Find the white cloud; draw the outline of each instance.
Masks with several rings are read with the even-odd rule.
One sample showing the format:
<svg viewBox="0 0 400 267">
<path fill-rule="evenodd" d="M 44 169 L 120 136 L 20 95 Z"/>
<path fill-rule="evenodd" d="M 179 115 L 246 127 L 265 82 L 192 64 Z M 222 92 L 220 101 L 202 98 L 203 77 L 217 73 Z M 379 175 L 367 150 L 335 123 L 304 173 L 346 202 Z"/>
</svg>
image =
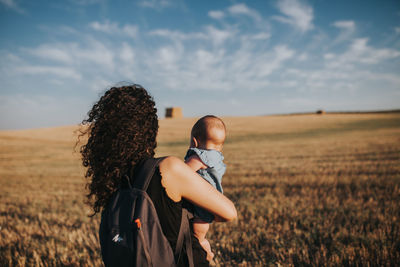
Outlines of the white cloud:
<svg viewBox="0 0 400 267">
<path fill-rule="evenodd" d="M 180 31 L 173 31 L 166 29 L 159 29 L 153 30 L 148 33 L 151 36 L 157 36 L 169 39 L 172 41 L 180 42 L 184 41 L 195 40 L 211 41 L 211 43 L 218 46 L 224 43 L 227 39 L 232 38 L 235 34 L 234 30 L 228 29 L 220 29 L 215 27 L 211 25 L 207 25 L 202 32 L 194 32 L 184 33 Z"/>
<path fill-rule="evenodd" d="M 71 57 L 70 53 L 68 53 L 63 45 L 59 46 L 55 45 L 57 46 L 47 44 L 43 44 L 36 48 L 25 49 L 27 52 L 37 57 L 44 58 L 51 60 L 56 61 L 63 63 L 71 63 L 73 59 Z"/>
<path fill-rule="evenodd" d="M 250 17 L 255 20 L 255 21 L 260 22 L 262 19 L 261 15 L 255 10 L 250 8 L 245 4 L 236 4 L 228 8 L 228 12 L 233 15 L 245 15 Z"/>
<path fill-rule="evenodd" d="M 338 28 L 346 29 L 350 30 L 354 30 L 355 26 L 355 25 L 354 21 L 337 21 L 333 23 L 334 26 Z"/>
<path fill-rule="evenodd" d="M 324 54 L 323 57 L 328 60 L 336 58 L 335 57 L 335 55 L 331 53 L 326 53 L 328 54 Z"/>
<path fill-rule="evenodd" d="M 135 59 L 135 54 L 132 47 L 127 44 L 128 43 L 123 43 L 122 48 L 119 55 L 122 61 L 128 63 L 133 63 Z"/>
<path fill-rule="evenodd" d="M 138 32 L 138 27 L 135 25 L 128 25 L 130 24 L 126 25 L 122 28 L 122 33 L 123 33 L 129 37 L 134 38 L 137 36 Z"/>
<path fill-rule="evenodd" d="M 206 33 L 207 35 L 212 41 L 215 45 L 220 45 L 226 41 L 228 39 L 234 36 L 235 35 L 233 31 L 229 30 L 224 30 L 218 29 L 213 26 L 207 26 L 206 29 Z"/>
<path fill-rule="evenodd" d="M 382 95 L 390 95 L 400 88 L 400 79 L 396 73 L 385 71 L 385 66 L 390 60 L 394 60 L 400 56 L 400 52 L 394 49 L 382 48 L 375 48 L 367 44 L 369 40 L 365 38 L 356 39 L 343 51 L 334 53 L 332 52 L 327 52 L 321 55 L 325 64 L 310 67 L 310 62 L 317 63 L 319 62 L 314 60 L 315 55 L 305 61 L 305 68 L 294 67 L 288 68 L 282 68 L 283 79 L 278 81 L 280 83 L 275 86 L 282 88 L 291 86 L 285 82 L 297 81 L 298 85 L 295 87 L 298 92 L 305 95 L 318 95 L 326 99 L 326 95 L 337 96 L 339 100 L 343 94 L 350 95 L 368 97 L 374 96 L 378 102 L 386 101 L 390 107 L 396 107 L 389 103 L 395 103 L 389 98 Z M 351 102 L 347 103 L 340 107 L 336 104 L 330 104 L 325 100 L 324 107 L 342 109 Z M 370 92 L 376 92 L 383 89 L 386 93 L 377 95 Z M 359 104 L 354 103 L 354 107 Z M 368 92 L 366 95 L 362 92 Z M 374 67 L 379 65 L 379 68 Z M 378 107 L 383 109 L 383 106 Z"/>
<path fill-rule="evenodd" d="M 160 9 L 171 6 L 172 5 L 171 1 L 167 0 L 143 0 L 138 3 L 140 7 L 141 6 L 147 8 Z"/>
<path fill-rule="evenodd" d="M 112 86 L 113 84 L 109 81 L 111 80 L 107 80 L 100 76 L 98 76 L 94 78 L 90 85 L 90 89 L 93 91 L 97 92 L 101 92 L 106 90 Z"/>
<path fill-rule="evenodd" d="M 0 3 L 4 5 L 8 8 L 13 10 L 19 13 L 25 13 L 25 10 L 20 7 L 16 0 L 0 0 Z"/>
<path fill-rule="evenodd" d="M 100 42 L 94 39 L 92 39 L 87 43 L 87 47 L 82 47 L 74 46 L 71 52 L 75 57 L 76 61 L 81 65 L 87 63 L 91 64 L 92 63 L 97 64 L 97 69 L 104 69 L 110 71 L 114 70 L 114 52 L 112 48 L 109 48 Z"/>
<path fill-rule="evenodd" d="M 112 23 L 108 21 L 102 24 L 102 23 L 95 21 L 89 24 L 90 27 L 95 30 L 107 33 L 109 33 L 109 34 L 114 32 L 119 31 L 118 24 L 116 23 Z"/>
<path fill-rule="evenodd" d="M 114 53 L 112 49 L 108 48 L 100 42 L 92 38 L 88 38 L 83 44 L 73 43 L 59 43 L 43 44 L 36 48 L 22 49 L 22 51 L 27 51 L 28 53 L 44 60 L 56 61 L 66 65 L 79 67 L 80 66 L 94 63 L 98 65 L 97 68 L 104 68 L 108 70 L 112 70 L 114 66 Z"/>
<path fill-rule="evenodd" d="M 333 42 L 334 44 L 349 40 L 352 38 L 356 29 L 356 26 L 354 21 L 337 21 L 332 24 L 332 25 L 337 28 L 339 28 L 341 31 L 339 35 L 337 37 Z"/>
<path fill-rule="evenodd" d="M 297 28 L 303 32 L 306 32 L 314 27 L 312 22 L 313 18 L 313 8 L 305 3 L 300 2 L 300 0 L 278 0 L 277 6 L 281 13 L 283 13 L 286 17 L 279 16 L 275 17 L 278 21 L 289 24 L 296 28 Z"/>
<path fill-rule="evenodd" d="M 197 68 L 201 71 L 207 71 L 208 68 L 213 68 L 217 65 L 219 57 L 221 56 L 215 56 L 215 53 L 213 53 L 209 51 L 201 49 L 200 49 L 195 52 L 195 59 L 197 63 Z"/>
<path fill-rule="evenodd" d="M 23 84 L 40 84 L 39 88 L 34 88 L 31 90 L 41 90 L 47 86 L 52 89 L 50 91 L 56 90 L 67 87 L 73 90 L 72 86 L 91 88 L 98 76 L 105 80 L 115 82 L 122 79 L 129 78 L 128 74 L 132 74 L 132 67 L 134 56 L 133 51 L 129 51 L 129 47 L 124 43 L 116 47 L 108 47 L 97 40 L 90 38 L 80 40 L 80 43 L 45 43 L 35 48 L 20 48 L 16 54 L 6 53 L 2 52 L 0 57 L 4 59 L 0 64 L 0 80 L 7 82 L 6 87 L 17 91 L 23 88 Z"/>
<path fill-rule="evenodd" d="M 266 54 L 262 56 L 260 56 L 254 61 L 256 68 L 254 71 L 258 78 L 266 77 L 270 75 L 275 71 L 281 67 L 284 62 L 285 61 L 293 57 L 295 53 L 295 51 L 288 48 L 288 47 L 284 45 L 281 45 L 274 47 L 272 54 Z"/>
<path fill-rule="evenodd" d="M 307 53 L 304 53 L 300 54 L 297 58 L 297 60 L 301 61 L 305 61 L 309 59 L 309 55 Z"/>
<path fill-rule="evenodd" d="M 368 38 L 360 38 L 354 40 L 350 45 L 347 51 L 340 55 L 329 54 L 325 55 L 325 59 L 327 59 L 327 66 L 331 68 L 346 68 L 350 69 L 354 68 L 355 64 L 364 64 L 371 65 L 380 63 L 384 61 L 396 58 L 400 56 L 400 52 L 396 50 L 383 48 L 384 49 L 378 49 L 368 46 Z"/>
<path fill-rule="evenodd" d="M 260 33 L 255 34 L 250 37 L 251 39 L 256 40 L 266 40 L 270 38 L 272 36 L 268 33 L 264 32 L 260 32 Z"/>
<path fill-rule="evenodd" d="M 34 75 L 52 75 L 64 78 L 74 79 L 75 80 L 79 80 L 82 78 L 81 75 L 72 68 L 65 67 L 49 66 L 31 66 L 27 65 L 25 66 L 17 67 L 16 70 L 21 73 L 25 74 Z"/>
<path fill-rule="evenodd" d="M 162 46 L 153 51 L 143 54 L 141 58 L 141 62 L 145 68 L 151 70 L 152 74 L 151 79 L 156 79 L 163 83 L 163 87 L 181 89 L 178 86 L 180 77 L 182 69 L 183 62 L 185 61 L 184 56 L 184 46 L 180 43 L 173 43 L 172 45 L 168 45 Z"/>
<path fill-rule="evenodd" d="M 288 48 L 284 45 L 281 45 L 274 48 L 276 54 L 276 58 L 280 61 L 286 60 L 290 58 L 294 55 L 294 51 Z"/>
<path fill-rule="evenodd" d="M 103 3 L 103 2 L 107 0 L 69 0 L 72 2 L 78 5 L 85 6 L 99 4 Z"/>
<path fill-rule="evenodd" d="M 266 89 L 270 81 L 272 74 L 277 72 L 284 66 L 284 62 L 293 57 L 295 53 L 294 51 L 285 46 L 277 46 L 273 49 L 266 51 L 257 51 L 251 46 L 244 45 L 239 48 L 229 53 L 222 47 L 211 49 L 201 48 L 192 50 L 188 47 L 183 48 L 173 46 L 165 47 L 157 51 L 156 56 L 152 55 L 147 55 L 142 60 L 148 63 L 147 69 L 151 69 L 153 74 L 150 82 L 152 87 L 175 91 L 188 90 L 195 90 L 202 91 L 206 90 L 225 91 L 231 91 L 244 88 L 244 90 L 252 91 Z"/>
<path fill-rule="evenodd" d="M 221 19 L 225 16 L 224 12 L 220 11 L 209 11 L 208 14 L 208 16 L 214 19 Z"/>
<path fill-rule="evenodd" d="M 4 61 L 7 62 L 12 62 L 14 64 L 19 64 L 24 61 L 18 56 L 12 53 L 7 53 L 3 54 L 4 53 L 0 54 L 0 55 L 3 59 L 3 63 Z M 1 63 L 0 65 L 1 67 Z"/>
<path fill-rule="evenodd" d="M 104 21 L 106 22 L 102 23 L 95 21 L 91 23 L 90 22 L 89 27 L 97 31 L 103 32 L 109 34 L 117 34 L 133 38 L 137 37 L 138 31 L 138 26 L 136 25 L 125 24 L 121 29 L 118 24 L 114 22 Z"/>
<path fill-rule="evenodd" d="M 400 34 L 400 27 L 396 27 L 395 29 L 395 33 L 398 34 Z"/>
<path fill-rule="evenodd" d="M 158 36 L 170 39 L 173 41 L 182 41 L 194 39 L 207 39 L 207 35 L 203 33 L 199 32 L 189 33 L 184 33 L 180 31 L 174 31 L 166 29 L 155 29 L 157 30 L 153 30 L 148 33 L 151 36 Z"/>
</svg>

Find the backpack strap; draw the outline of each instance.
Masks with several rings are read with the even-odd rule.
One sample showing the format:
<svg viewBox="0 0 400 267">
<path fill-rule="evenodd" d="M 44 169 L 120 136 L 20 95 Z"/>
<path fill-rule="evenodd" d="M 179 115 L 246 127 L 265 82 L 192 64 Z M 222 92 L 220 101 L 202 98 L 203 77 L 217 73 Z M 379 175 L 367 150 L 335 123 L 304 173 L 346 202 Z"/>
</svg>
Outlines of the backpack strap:
<svg viewBox="0 0 400 267">
<path fill-rule="evenodd" d="M 177 263 L 179 262 L 182 252 L 183 244 L 185 240 L 185 244 L 186 250 L 189 266 L 190 267 L 194 267 L 193 256 L 193 250 L 192 245 L 191 232 L 189 222 L 190 219 L 193 218 L 193 214 L 190 212 L 184 207 L 182 207 L 182 212 L 181 223 L 176 245 L 175 252 L 175 258 Z"/>
<path fill-rule="evenodd" d="M 144 161 L 141 165 L 139 170 L 137 174 L 133 174 L 133 176 L 131 172 L 130 178 L 135 177 L 132 187 L 146 191 L 154 174 L 155 169 L 158 165 L 165 157 L 160 157 L 162 158 L 150 158 Z"/>
</svg>

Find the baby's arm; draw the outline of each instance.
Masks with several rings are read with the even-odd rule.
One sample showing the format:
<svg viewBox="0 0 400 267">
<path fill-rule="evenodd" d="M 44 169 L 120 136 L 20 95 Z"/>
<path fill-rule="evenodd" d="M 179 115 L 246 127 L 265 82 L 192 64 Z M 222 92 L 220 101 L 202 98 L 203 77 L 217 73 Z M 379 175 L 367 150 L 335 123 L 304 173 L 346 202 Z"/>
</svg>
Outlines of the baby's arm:
<svg viewBox="0 0 400 267">
<path fill-rule="evenodd" d="M 194 156 L 189 157 L 185 162 L 189 167 L 195 171 L 196 171 L 200 169 L 206 169 L 207 167 L 200 159 L 197 155 L 192 155 Z"/>
</svg>

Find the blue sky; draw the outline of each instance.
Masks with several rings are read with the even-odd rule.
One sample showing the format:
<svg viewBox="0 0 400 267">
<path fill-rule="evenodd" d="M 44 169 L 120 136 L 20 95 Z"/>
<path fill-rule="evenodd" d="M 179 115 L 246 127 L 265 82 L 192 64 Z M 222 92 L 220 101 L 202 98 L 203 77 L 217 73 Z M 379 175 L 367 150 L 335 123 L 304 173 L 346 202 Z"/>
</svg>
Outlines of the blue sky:
<svg viewBox="0 0 400 267">
<path fill-rule="evenodd" d="M 393 109 L 400 107 L 400 1 L 288 0 L 239 1 L 227 0 L 212 1 L 156 0 L 122 1 L 92 0 L 38 1 L 18 0 L 0 0 L 0 129 L 21 129 L 76 124 L 82 120 L 92 105 L 106 89 L 122 81 L 140 83 L 155 97 L 161 119 L 167 106 L 181 106 L 185 116 L 191 117 L 212 114 L 223 116 L 243 116 L 313 111 L 324 109 L 328 111 Z"/>
</svg>

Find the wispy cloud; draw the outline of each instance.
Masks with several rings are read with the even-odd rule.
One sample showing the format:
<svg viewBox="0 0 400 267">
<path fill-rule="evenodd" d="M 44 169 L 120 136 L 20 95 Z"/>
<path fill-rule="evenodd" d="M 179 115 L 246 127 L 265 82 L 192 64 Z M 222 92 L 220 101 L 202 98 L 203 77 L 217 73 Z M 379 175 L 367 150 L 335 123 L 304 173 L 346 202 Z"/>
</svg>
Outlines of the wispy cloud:
<svg viewBox="0 0 400 267">
<path fill-rule="evenodd" d="M 243 15 L 248 16 L 255 20 L 255 21 L 260 22 L 262 19 L 261 15 L 255 10 L 251 8 L 250 8 L 245 4 L 236 4 L 228 8 L 228 12 L 233 15 Z"/>
<path fill-rule="evenodd" d="M 212 25 L 208 25 L 203 28 L 203 31 L 197 32 L 190 32 L 186 33 L 179 31 L 173 31 L 166 29 L 159 29 L 153 30 L 148 33 L 151 36 L 156 36 L 163 37 L 175 42 L 189 41 L 190 40 L 206 41 L 216 46 L 219 46 L 229 39 L 234 37 L 236 33 L 234 29 L 230 28 L 218 28 Z M 261 35 L 257 37 L 261 39 L 266 37 L 265 35 Z"/>
<path fill-rule="evenodd" d="M 354 21 L 347 20 L 345 21 L 341 20 L 343 21 L 337 21 L 332 24 L 335 27 L 339 29 L 340 29 L 340 33 L 337 37 L 333 43 L 335 44 L 337 43 L 341 43 L 341 42 L 350 40 L 353 36 L 356 29 L 356 25 Z"/>
<path fill-rule="evenodd" d="M 102 3 L 107 0 L 69 0 L 69 1 L 78 5 L 84 6 L 93 5 L 97 4 Z"/>
<path fill-rule="evenodd" d="M 270 38 L 271 36 L 272 35 L 266 32 L 260 32 L 258 33 L 257 33 L 253 35 L 250 36 L 250 39 L 255 40 L 266 40 Z"/>
<path fill-rule="evenodd" d="M 74 44 L 65 44 L 55 45 L 43 44 L 36 48 L 34 48 L 22 49 L 30 54 L 37 57 L 42 58 L 49 60 L 68 64 L 73 62 L 73 58 L 71 57 L 71 53 L 67 52 L 66 46 L 74 46 Z"/>
<path fill-rule="evenodd" d="M 213 26 L 207 26 L 206 29 L 207 36 L 209 36 L 211 41 L 216 45 L 220 45 L 226 41 L 228 39 L 234 36 L 235 35 L 234 31 L 226 29 L 219 29 Z"/>
<path fill-rule="evenodd" d="M 224 25 L 226 26 L 230 25 L 233 26 L 229 20 L 237 20 L 240 18 L 250 18 L 254 23 L 257 28 L 263 28 L 264 30 L 269 26 L 266 20 L 265 21 L 259 11 L 250 7 L 243 3 L 238 3 L 240 4 L 235 4 L 230 6 L 223 10 L 212 10 L 207 13 L 209 17 L 216 20 L 223 21 Z M 240 25 L 240 23 L 235 23 L 235 27 Z M 264 35 L 261 39 L 265 39 Z"/>
<path fill-rule="evenodd" d="M 20 7 L 16 0 L 0 0 L 0 3 L 7 7 L 8 8 L 13 10 L 19 13 L 25 13 L 26 11 Z"/>
<path fill-rule="evenodd" d="M 348 49 L 343 53 L 339 55 L 335 55 L 334 53 L 326 54 L 325 58 L 327 61 L 327 66 L 330 68 L 350 69 L 354 69 L 355 64 L 363 64 L 372 65 L 380 63 L 384 61 L 396 58 L 400 56 L 400 52 L 396 50 L 392 49 L 382 48 L 384 49 L 378 49 L 368 46 L 368 38 L 359 38 L 354 40 L 353 40 Z"/>
<path fill-rule="evenodd" d="M 110 34 L 111 33 L 116 32 L 114 31 L 119 31 L 119 28 L 117 23 L 111 23 L 108 21 L 104 22 L 106 23 L 101 23 L 96 21 L 91 23 L 89 25 L 92 29 Z"/>
<path fill-rule="evenodd" d="M 22 49 L 28 53 L 41 59 L 49 61 L 57 61 L 62 64 L 69 65 L 82 66 L 88 64 L 99 64 L 99 67 L 110 70 L 114 67 L 113 59 L 115 56 L 113 51 L 105 46 L 103 43 L 93 38 L 89 38 L 83 43 L 50 43 L 41 45 L 36 48 Z"/>
<path fill-rule="evenodd" d="M 122 27 L 119 27 L 118 23 L 106 21 L 103 23 L 97 22 L 99 21 L 95 21 L 91 23 L 90 22 L 89 27 L 97 31 L 103 32 L 109 34 L 117 34 L 129 37 L 134 38 L 137 36 L 138 32 L 138 26 L 136 25 L 127 24 Z"/>
<path fill-rule="evenodd" d="M 158 29 L 148 32 L 148 35 L 153 36 L 157 36 L 167 38 L 174 41 L 182 41 L 196 39 L 207 39 L 207 35 L 201 32 L 193 32 L 185 33 L 177 30 L 161 29 Z"/>
<path fill-rule="evenodd" d="M 133 49 L 129 44 L 125 43 L 123 43 L 122 48 L 119 55 L 121 60 L 124 62 L 129 63 L 134 63 L 135 59 L 135 53 Z"/>
<path fill-rule="evenodd" d="M 169 0 L 143 0 L 139 2 L 138 5 L 145 8 L 160 9 L 162 9 L 166 7 L 172 6 L 172 2 Z"/>
<path fill-rule="evenodd" d="M 224 18 L 225 14 L 223 11 L 215 10 L 210 11 L 208 12 L 208 16 L 214 19 L 220 19 Z"/>
<path fill-rule="evenodd" d="M 278 21 L 289 24 L 303 32 L 305 32 L 313 28 L 314 26 L 312 21 L 314 16 L 313 13 L 313 8 L 307 4 L 302 2 L 299 0 L 278 0 L 277 7 L 285 16 L 279 16 L 273 17 Z"/>
<path fill-rule="evenodd" d="M 36 65 L 32 66 L 26 65 L 28 66 L 24 66 L 18 67 L 17 66 L 16 71 L 24 74 L 35 75 L 44 75 L 55 76 L 77 80 L 79 80 L 82 78 L 80 74 L 72 68 L 67 67 L 49 66 L 44 66 Z"/>
<path fill-rule="evenodd" d="M 354 21 L 337 21 L 333 23 L 333 27 L 334 25 L 335 27 L 344 29 L 349 30 L 353 30 L 355 29 L 355 25 Z"/>
<path fill-rule="evenodd" d="M 377 92 L 378 90 L 384 95 L 393 97 L 400 85 L 400 78 L 394 72 L 385 72 L 374 67 L 379 65 L 382 69 L 388 62 L 396 60 L 400 56 L 400 52 L 394 49 L 383 48 L 383 49 L 371 47 L 368 43 L 368 39 L 364 38 L 359 38 L 352 41 L 344 51 L 325 53 L 322 57 L 321 63 L 315 67 L 311 68 L 309 63 L 307 68 L 290 67 L 284 70 L 285 82 L 297 81 L 296 90 L 304 95 L 320 96 L 321 102 L 325 108 L 342 109 L 337 103 L 330 103 L 325 99 L 327 95 L 331 95 L 333 100 L 336 96 L 339 100 L 343 94 L 347 95 L 364 96 L 363 92 Z M 282 89 L 291 84 L 279 83 Z M 344 108 L 349 104 L 342 98 Z M 308 58 L 305 62 L 311 62 L 314 58 Z M 395 105 L 390 106 L 395 108 Z"/>
</svg>

